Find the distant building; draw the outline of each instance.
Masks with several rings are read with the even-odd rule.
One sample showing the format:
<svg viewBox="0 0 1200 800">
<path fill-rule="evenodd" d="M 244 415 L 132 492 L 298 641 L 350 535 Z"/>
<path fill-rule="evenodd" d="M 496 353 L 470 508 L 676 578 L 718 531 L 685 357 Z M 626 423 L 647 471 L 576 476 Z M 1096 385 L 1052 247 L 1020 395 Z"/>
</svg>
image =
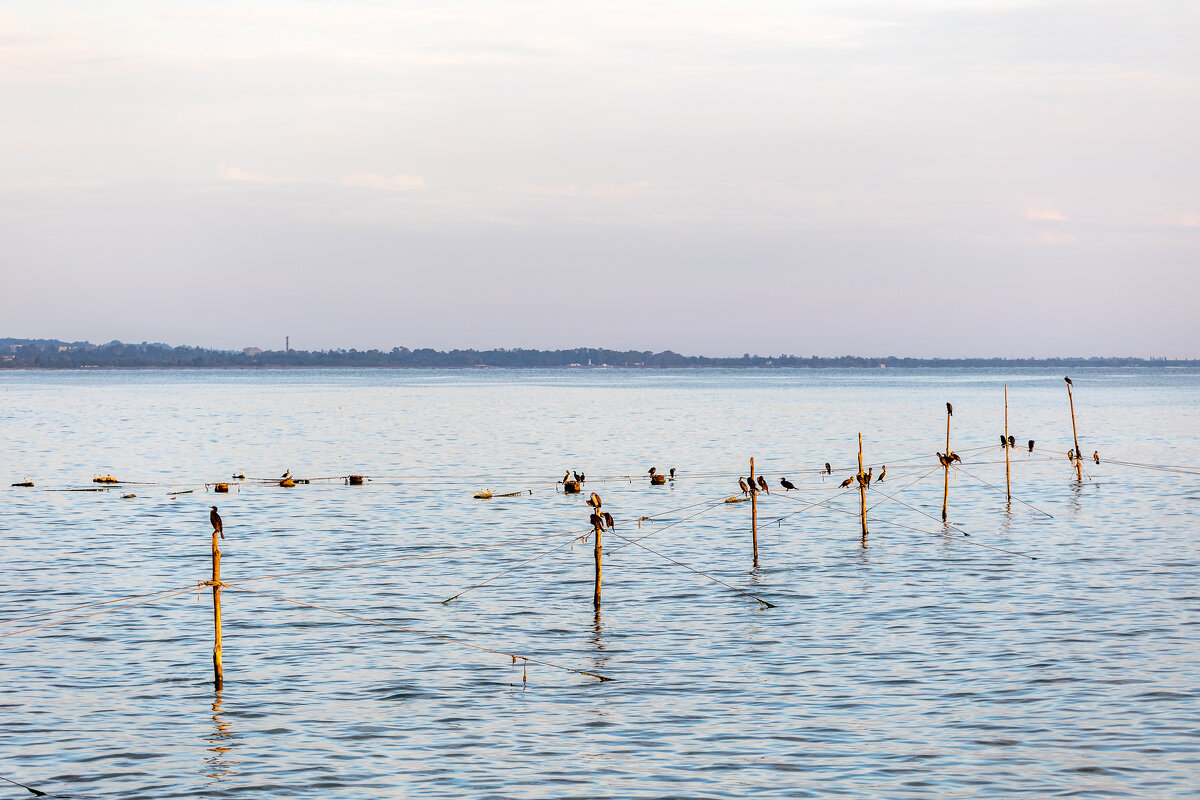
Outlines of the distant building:
<svg viewBox="0 0 1200 800">
<path fill-rule="evenodd" d="M 262 351 L 260 347 L 247 347 L 242 350 L 244 356 L 251 357 L 255 357 L 261 355 Z"/>
</svg>

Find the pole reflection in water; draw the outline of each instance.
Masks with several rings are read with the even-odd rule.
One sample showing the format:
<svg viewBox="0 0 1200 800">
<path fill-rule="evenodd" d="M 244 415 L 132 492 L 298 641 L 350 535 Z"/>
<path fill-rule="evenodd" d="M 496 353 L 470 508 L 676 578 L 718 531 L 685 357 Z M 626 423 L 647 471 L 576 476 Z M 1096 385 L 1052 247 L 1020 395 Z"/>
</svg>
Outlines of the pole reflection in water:
<svg viewBox="0 0 1200 800">
<path fill-rule="evenodd" d="M 603 638 L 603 628 L 600 609 L 598 607 L 594 612 L 592 631 L 589 641 L 594 651 L 592 658 L 592 668 L 598 672 L 602 672 L 610 658 L 605 652 L 605 646 Z"/>
<path fill-rule="evenodd" d="M 230 729 L 230 724 L 224 719 L 221 704 L 221 691 L 216 691 L 212 706 L 212 720 L 216 729 L 203 738 L 211 745 L 207 751 L 213 754 L 204 758 L 204 774 L 212 781 L 207 785 L 226 782 L 236 773 L 232 768 L 238 761 L 227 756 L 233 750 L 231 746 L 236 735 Z"/>
</svg>

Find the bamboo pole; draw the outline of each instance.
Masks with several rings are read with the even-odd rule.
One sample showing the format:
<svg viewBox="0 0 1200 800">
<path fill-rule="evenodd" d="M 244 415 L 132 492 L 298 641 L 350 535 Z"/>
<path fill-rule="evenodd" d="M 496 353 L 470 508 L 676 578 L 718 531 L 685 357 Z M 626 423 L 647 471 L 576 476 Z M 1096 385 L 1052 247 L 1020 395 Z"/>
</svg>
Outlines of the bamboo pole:
<svg viewBox="0 0 1200 800">
<path fill-rule="evenodd" d="M 753 559 L 754 565 L 757 569 L 758 563 L 757 532 L 757 488 L 755 482 L 755 477 L 754 458 L 750 458 L 750 473 L 749 480 L 751 492 L 752 514 L 752 537 Z"/>
<path fill-rule="evenodd" d="M 950 459 L 950 421 L 952 414 L 950 404 L 947 405 L 946 444 L 945 449 L 943 467 L 944 465 L 944 490 L 942 514 L 943 523 L 947 521 L 948 491 L 948 479 Z"/>
<path fill-rule="evenodd" d="M 1011 505 L 1011 488 L 1010 465 L 1010 452 L 1012 448 L 1009 445 L 1008 411 L 1007 384 L 1004 387 L 1004 427 L 1005 441 L 1004 445 L 1005 451 L 1006 477 L 1006 495 L 1008 503 Z"/>
<path fill-rule="evenodd" d="M 1077 475 L 1077 481 L 1082 483 L 1082 459 L 1078 440 L 1075 414 L 1073 404 L 1073 400 L 1072 385 L 1068 378 L 1067 385 L 1070 405 L 1074 445 L 1074 458 Z"/>
<path fill-rule="evenodd" d="M 222 637 L 222 631 L 220 565 L 220 553 L 218 541 L 218 531 L 214 530 L 212 536 L 212 581 L 215 637 L 213 650 L 214 688 L 219 691 L 223 688 Z"/>
<path fill-rule="evenodd" d="M 862 436 L 861 432 L 858 433 L 858 481 L 860 490 L 861 512 L 861 522 L 863 542 L 865 543 L 868 532 L 866 513 L 866 484 L 865 475 L 863 469 L 863 459 Z"/>
<path fill-rule="evenodd" d="M 595 567 L 594 608 L 598 610 L 601 605 L 602 554 L 601 533 L 602 528 L 599 524 L 594 527 L 595 541 L 594 551 Z"/>
</svg>

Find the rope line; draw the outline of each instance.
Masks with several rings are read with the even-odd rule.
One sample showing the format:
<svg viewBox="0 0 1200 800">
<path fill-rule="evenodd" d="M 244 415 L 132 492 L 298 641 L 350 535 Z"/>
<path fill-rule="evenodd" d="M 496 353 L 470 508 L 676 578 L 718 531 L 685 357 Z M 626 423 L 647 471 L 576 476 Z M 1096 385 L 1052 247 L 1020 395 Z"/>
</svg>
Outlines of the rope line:
<svg viewBox="0 0 1200 800">
<path fill-rule="evenodd" d="M 190 583 L 187 587 L 176 587 L 150 593 L 125 596 L 109 600 L 86 603 L 62 609 L 40 612 L 23 616 L 0 620 L 0 624 L 7 624 L 18 621 L 74 611 L 85 608 L 104 605 L 160 594 L 178 589 L 186 589 L 190 591 L 192 587 Z"/>
<path fill-rule="evenodd" d="M 968 476 L 981 483 L 989 487 L 1007 495 L 1007 491 L 999 487 L 989 483 L 970 472 L 964 469 L 961 466 L 957 468 Z M 1053 515 L 1048 513 L 1028 502 L 1020 498 L 1013 498 L 1042 514 L 1049 518 L 1054 519 Z"/>
<path fill-rule="evenodd" d="M 12 636 L 59 625 L 83 619 L 133 607 L 158 600 L 167 599 L 192 592 L 195 587 L 190 586 L 183 590 L 168 594 L 161 593 L 157 596 L 126 605 L 82 615 L 54 622 L 0 634 L 0 638 Z"/>
</svg>

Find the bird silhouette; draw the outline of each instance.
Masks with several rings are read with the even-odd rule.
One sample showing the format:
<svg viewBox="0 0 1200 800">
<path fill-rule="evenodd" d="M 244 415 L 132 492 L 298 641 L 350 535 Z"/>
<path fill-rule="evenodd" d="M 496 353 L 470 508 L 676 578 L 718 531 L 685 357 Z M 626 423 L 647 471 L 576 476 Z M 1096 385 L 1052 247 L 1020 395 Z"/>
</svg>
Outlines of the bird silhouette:
<svg viewBox="0 0 1200 800">
<path fill-rule="evenodd" d="M 1035 440 L 1028 440 L 1028 452 L 1031 453 L 1033 452 L 1035 444 Z"/>
<path fill-rule="evenodd" d="M 940 464 L 945 467 L 949 463 L 946 457 L 942 453 L 938 452 L 936 454 Z"/>
<path fill-rule="evenodd" d="M 669 475 L 671 480 L 675 479 L 676 468 L 672 467 L 669 471 Z"/>
<path fill-rule="evenodd" d="M 825 462 L 825 474 L 830 475 L 832 474 L 832 471 L 831 466 L 829 462 Z"/>
<path fill-rule="evenodd" d="M 946 405 L 948 416 L 952 416 L 953 412 L 953 408 L 951 404 L 947 401 Z"/>
<path fill-rule="evenodd" d="M 1073 381 L 1067 376 L 1063 376 L 1065 381 L 1069 386 L 1073 385 Z"/>
<path fill-rule="evenodd" d="M 792 490 L 796 488 L 794 484 L 785 478 L 781 478 L 780 484 L 788 491 Z"/>
<path fill-rule="evenodd" d="M 1073 448 L 1068 450 L 1068 456 L 1069 460 L 1074 461 L 1075 459 L 1075 452 Z"/>
<path fill-rule="evenodd" d="M 847 478 L 840 484 L 839 488 L 845 488 L 849 487 L 854 480 L 854 478 Z"/>
<path fill-rule="evenodd" d="M 748 486 L 744 477 L 739 477 L 739 485 L 741 489 L 744 494 L 749 494 L 750 490 Z"/>
<path fill-rule="evenodd" d="M 221 517 L 218 512 L 216 505 L 211 506 L 210 517 L 210 522 L 215 533 L 219 534 L 222 539 L 224 539 L 223 530 L 223 522 Z"/>
<path fill-rule="evenodd" d="M 1098 464 L 1100 463 L 1100 459 L 1098 453 L 1098 451 L 1094 451 L 1093 456 L 1094 461 L 1097 465 Z"/>
<path fill-rule="evenodd" d="M 758 485 L 765 493 L 769 494 L 769 490 L 767 481 L 762 475 L 757 476 Z"/>
<path fill-rule="evenodd" d="M 949 455 L 949 459 L 948 459 L 951 463 L 956 462 L 961 462 L 961 458 L 959 457 L 957 453 L 952 451 Z"/>
<path fill-rule="evenodd" d="M 565 473 L 563 478 L 561 482 L 565 483 L 571 479 L 571 472 L 568 468 Z"/>
<path fill-rule="evenodd" d="M 656 467 L 651 467 L 648 471 L 648 475 L 652 476 L 657 472 Z"/>
<path fill-rule="evenodd" d="M 865 476 L 865 485 L 869 487 L 873 477 L 873 466 L 869 468 L 867 473 Z"/>
<path fill-rule="evenodd" d="M 1000 436 L 1001 447 L 1005 447 L 1009 444 L 1006 438 L 1002 433 Z"/>
<path fill-rule="evenodd" d="M 576 479 L 581 483 L 585 482 L 586 478 L 586 477 L 585 473 L 579 473 L 576 475 Z"/>
<path fill-rule="evenodd" d="M 602 515 L 606 524 L 607 528 L 610 530 L 615 530 L 615 523 L 611 514 L 605 511 Z"/>
<path fill-rule="evenodd" d="M 600 508 L 602 503 L 601 499 L 597 493 L 593 492 L 586 501 L 588 505 L 596 509 Z"/>
<path fill-rule="evenodd" d="M 1011 435 L 1008 438 L 1008 446 L 1015 449 L 1015 437 Z"/>
<path fill-rule="evenodd" d="M 886 473 L 886 465 L 881 466 L 881 472 L 875 482 L 880 483 L 884 481 Z"/>
<path fill-rule="evenodd" d="M 605 530 L 605 523 L 603 518 L 598 514 L 593 512 L 589 518 L 589 522 L 593 527 L 594 531 L 598 532 Z"/>
<path fill-rule="evenodd" d="M 290 476 L 290 468 L 288 468 L 281 476 L 280 480 L 285 480 L 289 478 Z"/>
</svg>

